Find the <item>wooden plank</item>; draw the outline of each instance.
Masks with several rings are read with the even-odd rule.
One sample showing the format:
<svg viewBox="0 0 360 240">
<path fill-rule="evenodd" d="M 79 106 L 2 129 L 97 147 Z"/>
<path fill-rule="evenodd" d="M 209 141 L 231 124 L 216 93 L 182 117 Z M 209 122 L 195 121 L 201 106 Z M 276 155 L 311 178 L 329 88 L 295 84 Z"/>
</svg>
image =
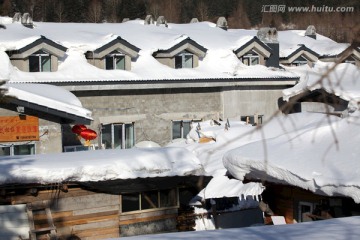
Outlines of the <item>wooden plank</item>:
<svg viewBox="0 0 360 240">
<path fill-rule="evenodd" d="M 113 211 L 119 211 L 120 207 L 120 205 L 111 205 L 113 206 L 108 206 L 100 207 L 96 208 L 86 209 L 77 210 L 73 211 L 73 215 L 75 216 L 80 215 L 84 215 L 88 214 L 104 212 Z"/>
<path fill-rule="evenodd" d="M 57 203 L 55 202 L 59 200 L 58 199 L 70 197 L 84 196 L 88 195 L 97 194 L 97 193 L 91 191 L 85 190 L 78 188 L 75 189 L 69 188 L 68 192 L 66 192 L 60 191 L 56 189 L 52 190 L 41 190 L 39 191 L 37 196 L 30 196 L 22 195 L 12 196 L 11 199 L 11 203 L 14 204 L 20 204 L 29 203 L 37 201 L 48 200 L 52 201 L 52 203 Z"/>
<path fill-rule="evenodd" d="M 81 238 L 82 240 L 85 239 L 98 239 L 113 238 L 117 238 L 120 236 L 118 227 L 114 228 L 109 228 L 99 229 L 95 229 L 84 231 L 74 231 L 74 234 Z"/>
<path fill-rule="evenodd" d="M 73 227 L 73 231 L 77 231 L 75 232 L 81 231 L 94 229 L 99 228 L 97 229 L 110 228 L 117 228 L 119 227 L 118 223 L 118 219 L 117 218 L 113 218 L 113 219 L 105 221 L 100 222 L 90 223 L 78 225 L 74 225 Z"/>
<path fill-rule="evenodd" d="M 143 218 L 139 218 L 128 220 L 121 220 L 119 221 L 119 225 L 126 225 L 141 222 L 146 222 L 159 220 L 171 218 L 176 218 L 177 216 L 177 214 L 172 214 L 170 215 L 162 215 L 149 217 Z"/>
<path fill-rule="evenodd" d="M 120 205 L 120 199 L 119 195 L 104 194 L 100 193 L 99 194 L 95 194 L 75 197 L 70 197 L 58 199 L 57 203 L 52 206 L 51 208 L 53 212 L 66 211 L 75 210 L 79 210 L 95 208 L 116 205 Z"/>
<path fill-rule="evenodd" d="M 124 220 L 136 218 L 141 218 L 155 216 L 170 214 L 177 214 L 178 212 L 178 208 L 172 208 L 170 209 L 160 209 L 148 211 L 135 212 L 123 213 L 120 214 L 120 220 Z"/>
</svg>

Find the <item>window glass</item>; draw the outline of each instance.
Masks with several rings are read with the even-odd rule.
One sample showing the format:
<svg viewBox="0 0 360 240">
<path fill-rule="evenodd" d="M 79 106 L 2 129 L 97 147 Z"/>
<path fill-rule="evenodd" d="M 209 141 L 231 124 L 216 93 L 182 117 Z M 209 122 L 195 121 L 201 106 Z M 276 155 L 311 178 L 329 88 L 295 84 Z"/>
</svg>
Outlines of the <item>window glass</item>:
<svg viewBox="0 0 360 240">
<path fill-rule="evenodd" d="M 0 156 L 10 156 L 10 147 L 0 147 Z"/>
<path fill-rule="evenodd" d="M 133 147 L 135 142 L 134 135 L 134 125 L 132 124 L 125 124 L 125 148 L 128 148 L 126 149 Z"/>
<path fill-rule="evenodd" d="M 113 125 L 114 127 L 114 134 L 113 132 L 114 138 L 114 148 L 117 149 L 115 148 L 120 148 L 121 150 L 122 146 L 122 136 L 123 134 L 122 125 L 118 124 L 120 125 Z"/>
<path fill-rule="evenodd" d="M 50 56 L 40 56 L 41 62 L 41 71 L 44 72 L 50 72 L 51 70 L 51 60 Z"/>
<path fill-rule="evenodd" d="M 193 66 L 193 56 L 188 54 L 184 56 L 184 66 L 182 67 L 187 68 L 192 68 Z"/>
<path fill-rule="evenodd" d="M 157 208 L 158 206 L 158 192 L 156 191 L 149 191 L 141 194 L 141 208 L 142 210 L 146 209 Z"/>
<path fill-rule="evenodd" d="M 119 56 L 116 56 L 116 69 L 118 69 L 125 70 L 125 56 L 121 55 L 117 55 Z"/>
<path fill-rule="evenodd" d="M 35 145 L 31 144 L 27 145 L 14 145 L 14 155 L 28 155 L 35 154 Z"/>
<path fill-rule="evenodd" d="M 252 57 L 251 60 L 251 65 L 255 65 L 259 64 L 259 59 L 256 55 L 255 57 Z"/>
<path fill-rule="evenodd" d="M 110 124 L 106 125 L 104 125 L 102 126 L 101 139 L 102 143 L 105 147 L 105 149 L 111 149 L 112 147 L 112 135 L 111 131 L 112 125 Z"/>
<path fill-rule="evenodd" d="M 138 194 L 126 194 L 122 195 L 122 212 L 124 212 L 135 211 L 140 210 L 139 200 L 139 196 L 140 194 L 136 193 Z"/>
<path fill-rule="evenodd" d="M 184 121 L 183 124 L 183 138 L 187 138 L 186 137 L 190 131 L 191 130 L 191 126 L 189 125 L 191 125 L 191 121 Z"/>
<path fill-rule="evenodd" d="M 180 121 L 173 121 L 172 132 L 172 139 L 182 138 L 181 137 L 181 126 L 182 122 Z"/>
<path fill-rule="evenodd" d="M 114 69 L 113 61 L 113 57 L 111 56 L 107 56 L 105 59 L 105 66 L 106 70 L 110 70 Z"/>
<path fill-rule="evenodd" d="M 181 55 L 177 55 L 179 56 L 175 56 L 175 68 L 177 69 L 182 68 L 182 59 L 183 59 Z"/>
<path fill-rule="evenodd" d="M 160 207 L 168 207 L 177 206 L 177 198 L 176 189 L 170 189 L 166 190 L 161 190 L 160 193 Z"/>
<path fill-rule="evenodd" d="M 29 55 L 29 71 L 32 72 L 40 72 L 39 56 L 35 55 L 31 55 L 30 57 Z"/>
</svg>

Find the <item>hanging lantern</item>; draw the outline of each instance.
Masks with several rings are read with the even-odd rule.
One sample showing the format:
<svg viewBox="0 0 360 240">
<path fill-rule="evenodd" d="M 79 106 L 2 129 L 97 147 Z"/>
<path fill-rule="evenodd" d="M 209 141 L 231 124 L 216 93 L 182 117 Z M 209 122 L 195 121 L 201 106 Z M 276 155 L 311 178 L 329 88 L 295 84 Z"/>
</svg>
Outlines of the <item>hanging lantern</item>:
<svg viewBox="0 0 360 240">
<path fill-rule="evenodd" d="M 87 129 L 88 128 L 84 125 L 81 125 L 77 124 L 78 125 L 74 125 L 72 128 L 72 132 L 78 135 L 80 135 L 81 132 Z"/>
<path fill-rule="evenodd" d="M 97 133 L 94 130 L 90 129 L 87 129 L 83 130 L 80 134 L 80 136 L 86 140 L 85 142 L 85 146 L 89 146 L 90 145 L 90 141 L 96 138 L 97 137 Z"/>
</svg>

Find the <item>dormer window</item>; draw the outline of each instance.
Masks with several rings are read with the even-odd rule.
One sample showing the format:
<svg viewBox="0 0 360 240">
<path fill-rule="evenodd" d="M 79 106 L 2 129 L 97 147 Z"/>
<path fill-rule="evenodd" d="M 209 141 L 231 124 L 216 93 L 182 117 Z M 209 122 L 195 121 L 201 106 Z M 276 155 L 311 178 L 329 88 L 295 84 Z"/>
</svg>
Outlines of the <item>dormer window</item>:
<svg viewBox="0 0 360 240">
<path fill-rule="evenodd" d="M 184 51 L 175 56 L 175 67 L 176 69 L 183 68 L 193 68 L 193 54 Z"/>
<path fill-rule="evenodd" d="M 303 65 L 308 64 L 308 60 L 303 56 L 299 56 L 298 58 L 293 61 L 292 65 L 295 66 L 299 66 Z"/>
<path fill-rule="evenodd" d="M 351 56 L 350 56 L 343 61 L 345 63 L 349 63 L 355 65 L 356 65 L 356 61 L 355 58 L 354 58 Z"/>
<path fill-rule="evenodd" d="M 29 56 L 29 71 L 32 72 L 51 72 L 51 58 L 50 54 L 44 51 L 41 50 Z"/>
<path fill-rule="evenodd" d="M 125 70 L 125 55 L 121 53 L 114 53 L 106 55 L 105 60 L 105 69 L 108 70 Z"/>
<path fill-rule="evenodd" d="M 242 57 L 241 58 L 242 63 L 248 66 L 258 65 L 260 63 L 260 59 L 259 54 L 258 55 L 255 51 L 251 51 L 247 53 Z"/>
</svg>

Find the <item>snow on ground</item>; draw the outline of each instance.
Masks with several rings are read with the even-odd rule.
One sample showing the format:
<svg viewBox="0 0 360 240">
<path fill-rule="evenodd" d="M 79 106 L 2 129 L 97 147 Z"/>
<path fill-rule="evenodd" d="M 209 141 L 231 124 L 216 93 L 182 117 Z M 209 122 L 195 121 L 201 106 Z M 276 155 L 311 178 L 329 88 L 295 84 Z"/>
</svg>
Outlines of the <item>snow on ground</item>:
<svg viewBox="0 0 360 240">
<path fill-rule="evenodd" d="M 360 228 L 358 227 L 360 223 L 360 217 L 355 217 L 339 218 L 319 221 L 294 224 L 258 226 L 241 228 L 237 228 L 216 230 L 204 231 L 183 232 L 149 235 L 143 236 L 125 237 L 130 240 L 155 239 L 159 240 L 163 239 L 171 239 L 175 240 L 186 239 L 243 239 L 270 240 L 289 240 L 287 239 L 296 240 L 310 239 L 317 240 L 329 239 L 344 240 L 357 240 L 360 236 Z M 120 240 L 124 238 L 116 238 Z"/>
</svg>

